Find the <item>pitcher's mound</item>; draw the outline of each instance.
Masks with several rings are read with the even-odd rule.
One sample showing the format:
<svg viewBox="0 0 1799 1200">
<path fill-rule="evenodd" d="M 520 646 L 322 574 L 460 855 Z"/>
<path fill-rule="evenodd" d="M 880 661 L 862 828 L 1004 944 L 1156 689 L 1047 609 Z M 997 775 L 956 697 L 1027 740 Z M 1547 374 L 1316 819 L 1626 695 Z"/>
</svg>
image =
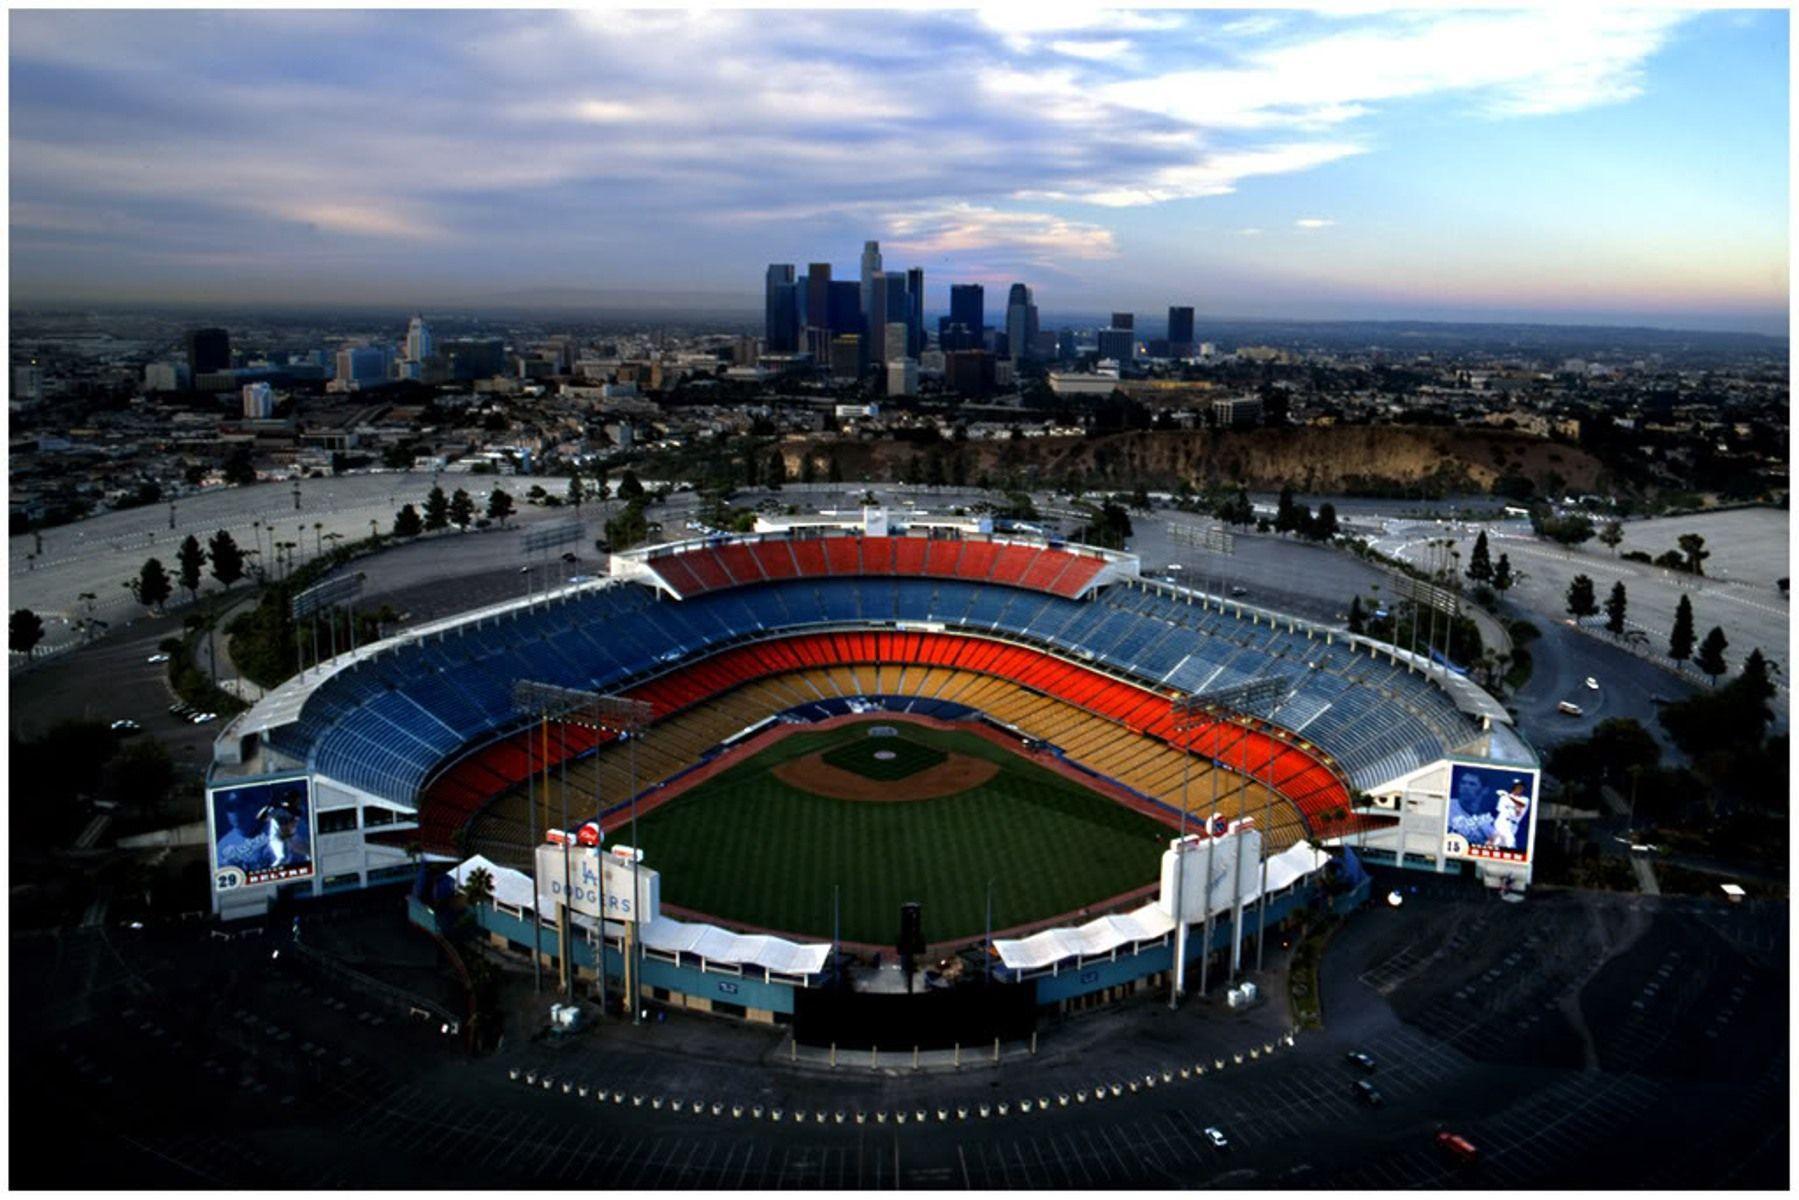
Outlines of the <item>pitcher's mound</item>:
<svg viewBox="0 0 1799 1200">
<path fill-rule="evenodd" d="M 956 794 L 987 783 L 1000 771 L 997 763 L 958 753 L 949 753 L 942 762 L 897 779 L 877 780 L 826 762 L 823 754 L 815 753 L 775 766 L 771 774 L 790 787 L 836 799 L 855 801 L 916 801 Z"/>
</svg>

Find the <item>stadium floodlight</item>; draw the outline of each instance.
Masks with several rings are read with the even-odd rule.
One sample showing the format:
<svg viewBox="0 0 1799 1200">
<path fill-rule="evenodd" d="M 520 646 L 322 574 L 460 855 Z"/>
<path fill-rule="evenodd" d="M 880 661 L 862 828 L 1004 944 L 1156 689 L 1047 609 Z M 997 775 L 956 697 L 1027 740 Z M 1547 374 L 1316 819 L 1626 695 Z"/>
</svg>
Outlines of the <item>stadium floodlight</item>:
<svg viewBox="0 0 1799 1200">
<path fill-rule="evenodd" d="M 1283 675 L 1262 677 L 1202 693 L 1191 693 L 1174 702 L 1172 707 L 1176 729 L 1191 728 L 1206 723 L 1220 713 L 1233 711 L 1243 712 L 1275 699 L 1289 691 L 1293 685 L 1292 677 Z"/>
<path fill-rule="evenodd" d="M 1391 594 L 1399 598 L 1408 600 L 1451 616 L 1459 615 L 1461 608 L 1460 597 L 1455 591 L 1390 569 L 1389 573 Z"/>
<path fill-rule="evenodd" d="M 324 581 L 295 595 L 291 602 L 291 617 L 298 622 L 318 612 L 347 604 L 362 593 L 364 577 L 360 572 Z"/>
<path fill-rule="evenodd" d="M 1182 523 L 1171 523 L 1168 528 L 1171 539 L 1178 543 L 1191 546 L 1208 552 L 1225 555 L 1234 555 L 1234 535 L 1220 526 L 1204 526 Z"/>
<path fill-rule="evenodd" d="M 620 733 L 636 733 L 649 725 L 654 716 L 654 707 L 645 702 L 529 680 L 519 680 L 513 686 L 513 700 L 516 711 L 527 714 L 541 714 L 544 718 L 602 731 Z"/>
<path fill-rule="evenodd" d="M 548 522 L 521 531 L 521 549 L 526 555 L 580 542 L 583 536 L 583 526 L 577 518 Z"/>
</svg>

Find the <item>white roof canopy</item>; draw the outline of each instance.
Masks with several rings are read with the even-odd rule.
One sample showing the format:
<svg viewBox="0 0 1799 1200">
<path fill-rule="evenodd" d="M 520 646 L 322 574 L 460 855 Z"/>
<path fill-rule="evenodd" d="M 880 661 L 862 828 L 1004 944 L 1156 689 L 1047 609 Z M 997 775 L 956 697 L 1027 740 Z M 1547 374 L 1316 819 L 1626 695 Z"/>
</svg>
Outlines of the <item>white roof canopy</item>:
<svg viewBox="0 0 1799 1200">
<path fill-rule="evenodd" d="M 685 922 L 662 916 L 642 927 L 640 934 L 645 947 L 664 953 L 688 953 L 719 964 L 762 968 L 785 975 L 806 976 L 824 970 L 832 948 L 827 944 L 803 944 L 768 935 L 742 935 L 705 923 Z M 511 907 L 530 911 L 536 906 L 532 879 L 526 873 L 496 864 L 478 854 L 448 872 L 460 887 L 474 869 L 485 868 L 491 876 L 495 900 Z M 591 926 L 591 919 L 581 919 L 582 924 Z"/>
</svg>

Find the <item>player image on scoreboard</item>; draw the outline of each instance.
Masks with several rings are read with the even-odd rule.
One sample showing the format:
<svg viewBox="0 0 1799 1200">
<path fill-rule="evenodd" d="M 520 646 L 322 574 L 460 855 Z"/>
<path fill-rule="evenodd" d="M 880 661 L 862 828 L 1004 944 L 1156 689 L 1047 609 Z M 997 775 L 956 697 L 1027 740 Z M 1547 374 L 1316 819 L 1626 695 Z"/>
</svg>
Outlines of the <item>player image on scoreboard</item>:
<svg viewBox="0 0 1799 1200">
<path fill-rule="evenodd" d="M 211 792 L 211 807 L 215 885 L 219 889 L 310 878 L 314 870 L 308 779 L 298 778 L 216 789 Z"/>
<path fill-rule="evenodd" d="M 1445 832 L 1446 852 L 1451 857 L 1483 858 L 1517 862 L 1528 862 L 1535 801 L 1536 774 L 1532 771 L 1495 767 L 1479 767 L 1457 764 L 1452 767 Z"/>
</svg>

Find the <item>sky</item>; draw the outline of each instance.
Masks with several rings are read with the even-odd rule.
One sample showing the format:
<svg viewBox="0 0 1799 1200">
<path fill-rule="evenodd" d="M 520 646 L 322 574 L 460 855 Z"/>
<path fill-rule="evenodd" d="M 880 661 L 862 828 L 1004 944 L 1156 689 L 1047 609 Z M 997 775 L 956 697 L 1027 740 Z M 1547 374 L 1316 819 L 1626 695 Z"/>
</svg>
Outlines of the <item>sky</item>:
<svg viewBox="0 0 1799 1200">
<path fill-rule="evenodd" d="M 1307 319 L 1421 319 L 1628 323 L 1785 333 L 1788 307 L 1788 14 L 1764 10 L 1111 11 L 1020 7 L 977 11 L 12 11 L 10 15 L 10 278 L 14 305 L 65 301 L 385 304 L 427 311 L 575 288 L 613 294 L 706 294 L 757 309 L 766 263 L 828 261 L 853 278 L 864 239 L 879 239 L 888 268 L 923 267 L 933 312 L 956 282 L 1030 285 L 1044 313 L 1194 305 L 1202 316 Z"/>
</svg>

